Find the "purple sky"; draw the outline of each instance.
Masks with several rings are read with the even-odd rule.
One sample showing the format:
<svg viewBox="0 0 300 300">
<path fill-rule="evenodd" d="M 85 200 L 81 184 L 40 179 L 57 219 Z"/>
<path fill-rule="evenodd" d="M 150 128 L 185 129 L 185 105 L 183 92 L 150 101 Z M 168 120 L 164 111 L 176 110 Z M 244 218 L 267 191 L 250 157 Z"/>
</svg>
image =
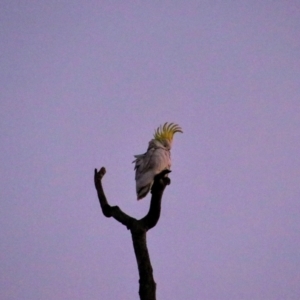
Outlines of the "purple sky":
<svg viewBox="0 0 300 300">
<path fill-rule="evenodd" d="M 140 202 L 136 201 L 133 165 L 133 155 L 145 152 L 155 128 L 166 121 L 175 122 L 182 126 L 184 133 L 175 136 L 172 154 L 173 162 L 170 185 L 164 194 L 162 214 L 158 225 L 148 233 L 148 244 L 156 281 L 158 299 L 251 300 L 300 299 L 300 1 L 114 1 L 29 1 L 3 0 L 0 5 L 1 36 L 0 53 L 0 173 L 1 177 L 0 244 L 1 265 L 0 272 L 1 300 L 27 300 L 138 299 L 138 274 L 130 234 L 123 226 L 101 214 L 93 183 L 93 169 L 105 166 L 107 171 L 103 184 L 109 201 L 138 219 L 147 212 L 150 196 Z"/>
</svg>

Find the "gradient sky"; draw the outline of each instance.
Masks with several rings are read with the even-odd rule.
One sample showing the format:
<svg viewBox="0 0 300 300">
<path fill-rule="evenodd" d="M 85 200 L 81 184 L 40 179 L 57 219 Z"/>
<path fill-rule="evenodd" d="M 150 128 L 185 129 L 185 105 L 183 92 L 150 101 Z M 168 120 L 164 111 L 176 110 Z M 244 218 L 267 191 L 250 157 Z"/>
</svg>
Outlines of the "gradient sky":
<svg viewBox="0 0 300 300">
<path fill-rule="evenodd" d="M 184 133 L 175 136 L 172 154 L 172 184 L 165 190 L 161 218 L 157 226 L 148 233 L 148 244 L 156 282 L 158 299 L 251 300 L 300 299 L 300 14 L 300 2 L 296 0 L 261 1 L 34 1 L 2 0 L 0 6 L 0 146 L 1 205 L 0 216 L 0 293 L 3 300 L 51 300 L 138 299 L 138 274 L 130 233 L 113 219 L 103 218 L 93 184 L 94 168 L 106 167 L 107 173 L 103 181 L 108 200 L 136 218 L 143 217 L 148 209 L 150 196 L 140 202 L 136 201 L 133 165 L 133 155 L 145 152 L 155 128 L 166 121 L 175 122 L 182 126 Z"/>
</svg>

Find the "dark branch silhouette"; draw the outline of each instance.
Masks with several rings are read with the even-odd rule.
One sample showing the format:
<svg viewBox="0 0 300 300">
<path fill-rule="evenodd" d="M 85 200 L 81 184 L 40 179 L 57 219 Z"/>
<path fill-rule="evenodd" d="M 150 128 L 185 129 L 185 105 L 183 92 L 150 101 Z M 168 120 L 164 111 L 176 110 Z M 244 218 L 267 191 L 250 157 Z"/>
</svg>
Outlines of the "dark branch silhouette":
<svg viewBox="0 0 300 300">
<path fill-rule="evenodd" d="M 165 187 L 170 184 L 170 179 L 165 175 L 171 172 L 170 170 L 165 170 L 159 174 L 154 179 L 154 183 L 151 190 L 152 195 L 149 210 L 146 216 L 139 220 L 136 219 L 126 214 L 117 206 L 110 206 L 105 195 L 102 184 L 102 179 L 106 172 L 105 168 L 103 166 L 99 171 L 95 170 L 94 180 L 101 208 L 104 216 L 113 218 L 124 225 L 131 231 L 134 250 L 137 262 L 139 274 L 139 294 L 141 300 L 156 300 L 156 284 L 153 277 L 153 272 L 147 247 L 146 236 L 147 231 L 155 226 L 159 220 L 161 208 L 161 201 Z"/>
</svg>

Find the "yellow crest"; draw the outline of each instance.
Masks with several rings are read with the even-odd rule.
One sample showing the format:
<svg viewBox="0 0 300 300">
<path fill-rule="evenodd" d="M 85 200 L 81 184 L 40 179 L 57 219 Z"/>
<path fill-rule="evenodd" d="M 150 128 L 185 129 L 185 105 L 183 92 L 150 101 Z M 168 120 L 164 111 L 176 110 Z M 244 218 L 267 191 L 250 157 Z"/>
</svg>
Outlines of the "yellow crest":
<svg viewBox="0 0 300 300">
<path fill-rule="evenodd" d="M 162 125 L 156 129 L 154 135 L 154 139 L 159 140 L 167 140 L 172 141 L 173 139 L 174 134 L 177 132 L 183 133 L 181 127 L 176 124 L 172 123 L 169 123 L 168 125 L 167 121 L 164 125 Z"/>
</svg>

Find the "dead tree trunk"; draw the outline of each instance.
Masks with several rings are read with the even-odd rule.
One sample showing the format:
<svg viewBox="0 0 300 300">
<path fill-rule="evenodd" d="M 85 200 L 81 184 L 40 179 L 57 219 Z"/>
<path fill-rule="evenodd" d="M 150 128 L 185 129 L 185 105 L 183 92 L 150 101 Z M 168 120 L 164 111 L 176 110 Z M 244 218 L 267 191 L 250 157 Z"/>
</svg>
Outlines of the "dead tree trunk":
<svg viewBox="0 0 300 300">
<path fill-rule="evenodd" d="M 141 300 L 156 300 L 156 284 L 153 275 L 153 270 L 151 264 L 146 241 L 146 235 L 147 231 L 156 225 L 160 216 L 162 195 L 166 186 L 170 184 L 170 179 L 164 176 L 172 171 L 166 170 L 156 176 L 151 190 L 152 196 L 149 210 L 146 216 L 139 220 L 136 219 L 126 214 L 117 206 L 110 206 L 105 196 L 102 184 L 102 179 L 106 172 L 105 168 L 103 166 L 99 171 L 95 170 L 94 180 L 101 208 L 104 216 L 113 218 L 124 225 L 131 231 L 134 250 L 137 262 L 139 274 L 139 294 Z"/>
</svg>

